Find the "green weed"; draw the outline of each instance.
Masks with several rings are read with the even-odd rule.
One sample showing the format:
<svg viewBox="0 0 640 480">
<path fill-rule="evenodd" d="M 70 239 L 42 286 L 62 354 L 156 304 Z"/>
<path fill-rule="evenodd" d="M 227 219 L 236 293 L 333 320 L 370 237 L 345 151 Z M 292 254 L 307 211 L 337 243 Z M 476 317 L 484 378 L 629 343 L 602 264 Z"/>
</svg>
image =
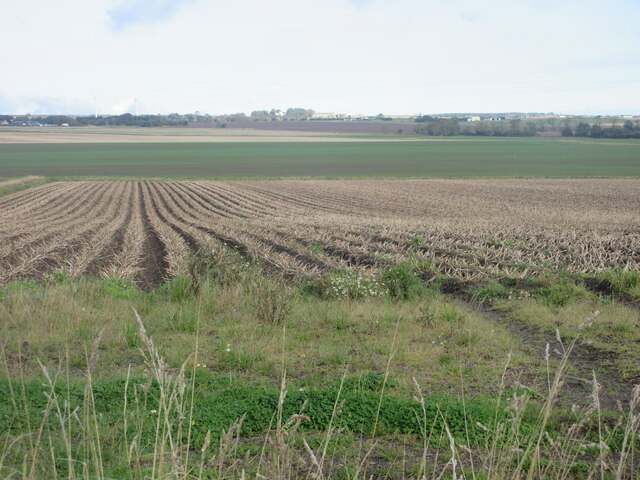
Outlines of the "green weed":
<svg viewBox="0 0 640 480">
<path fill-rule="evenodd" d="M 382 273 L 381 278 L 381 282 L 386 288 L 390 297 L 399 300 L 407 300 L 420 295 L 424 292 L 424 287 L 423 283 L 410 266 L 405 264 L 385 269 Z"/>
<path fill-rule="evenodd" d="M 541 287 L 534 290 L 532 294 L 533 296 L 541 299 L 548 305 L 556 307 L 561 307 L 579 299 L 587 296 L 588 294 L 584 288 L 568 282 L 562 282 L 546 287 Z"/>
<path fill-rule="evenodd" d="M 475 301 L 482 303 L 488 302 L 499 299 L 508 298 L 511 292 L 503 285 L 495 280 L 491 279 L 486 282 L 487 283 L 476 291 L 473 297 Z"/>
</svg>

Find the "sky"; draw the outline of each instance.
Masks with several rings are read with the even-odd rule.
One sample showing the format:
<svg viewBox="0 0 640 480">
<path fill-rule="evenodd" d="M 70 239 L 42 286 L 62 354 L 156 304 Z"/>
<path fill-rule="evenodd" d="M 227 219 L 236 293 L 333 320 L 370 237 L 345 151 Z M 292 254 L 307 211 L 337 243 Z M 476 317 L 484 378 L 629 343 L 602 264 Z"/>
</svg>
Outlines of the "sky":
<svg viewBox="0 0 640 480">
<path fill-rule="evenodd" d="M 92 114 L 96 105 L 100 114 L 134 113 L 136 97 L 140 113 L 230 113 L 275 108 L 302 107 L 321 112 L 376 114 L 402 114 L 462 112 L 550 112 L 574 114 L 640 114 L 640 0 L 344 0 L 0 0 L 0 114 Z"/>
</svg>

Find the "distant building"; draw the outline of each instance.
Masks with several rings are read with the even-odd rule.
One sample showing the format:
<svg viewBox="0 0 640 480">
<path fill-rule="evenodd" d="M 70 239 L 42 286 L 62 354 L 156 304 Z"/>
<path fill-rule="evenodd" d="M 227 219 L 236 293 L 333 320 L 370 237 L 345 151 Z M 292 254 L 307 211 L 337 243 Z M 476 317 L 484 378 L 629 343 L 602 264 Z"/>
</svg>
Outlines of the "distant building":
<svg viewBox="0 0 640 480">
<path fill-rule="evenodd" d="M 481 117 L 479 116 L 470 116 L 465 119 L 469 122 L 474 122 L 481 121 Z"/>
<path fill-rule="evenodd" d="M 336 114 L 332 113 L 325 113 L 315 112 L 312 116 L 311 118 L 314 119 L 331 119 L 335 118 Z"/>
<path fill-rule="evenodd" d="M 501 121 L 506 120 L 506 117 L 504 116 L 483 116 L 481 119 L 481 120 L 486 121 Z"/>
<path fill-rule="evenodd" d="M 0 126 L 5 126 L 9 125 L 9 122 L 5 120 L 4 119 L 1 123 L 0 121 Z"/>
<path fill-rule="evenodd" d="M 311 118 L 315 120 L 336 120 L 340 119 L 340 120 L 349 118 L 347 117 L 349 116 L 345 114 L 329 113 L 319 113 L 315 112 Z"/>
</svg>

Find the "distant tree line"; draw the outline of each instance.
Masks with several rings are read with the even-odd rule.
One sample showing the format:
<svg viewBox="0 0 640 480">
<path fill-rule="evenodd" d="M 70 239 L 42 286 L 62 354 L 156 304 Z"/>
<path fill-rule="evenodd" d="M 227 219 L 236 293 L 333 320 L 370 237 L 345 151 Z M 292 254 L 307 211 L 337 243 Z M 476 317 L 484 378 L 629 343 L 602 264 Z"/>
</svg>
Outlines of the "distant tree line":
<svg viewBox="0 0 640 480">
<path fill-rule="evenodd" d="M 243 115 L 243 118 L 233 118 L 237 120 L 275 121 L 283 120 L 288 121 L 295 121 L 308 120 L 314 115 L 315 111 L 311 109 L 297 108 L 290 108 L 285 111 L 275 109 L 267 110 L 259 110 L 251 112 L 249 117 L 243 114 L 235 114 L 236 116 Z"/>
<path fill-rule="evenodd" d="M 129 126 L 150 127 L 185 126 L 191 122 L 219 122 L 224 123 L 238 121 L 257 121 L 261 120 L 278 121 L 297 121 L 310 119 L 315 112 L 311 109 L 297 108 L 290 108 L 285 111 L 273 109 L 269 111 L 265 110 L 252 112 L 250 117 L 243 113 L 238 113 L 219 115 L 202 114 L 198 112 L 187 114 L 172 113 L 167 115 L 135 115 L 128 113 L 117 115 L 86 115 L 82 116 L 60 115 L 0 115 L 0 123 L 5 121 L 10 124 L 19 124 L 23 123 L 47 125 L 94 126 Z"/>
<path fill-rule="evenodd" d="M 565 137 L 572 137 L 611 138 L 617 139 L 632 138 L 640 138 L 640 121 L 634 122 L 630 120 L 626 120 L 620 127 L 614 121 L 611 125 L 603 126 L 599 123 L 591 124 L 584 122 L 580 122 L 574 129 L 566 125 L 561 131 L 561 135 Z"/>
<path fill-rule="evenodd" d="M 430 115 L 419 115 L 414 118 L 414 130 L 406 129 L 405 133 L 411 131 L 417 135 L 440 136 L 450 136 L 461 135 L 484 136 L 527 137 L 539 135 L 573 137 L 608 138 L 620 139 L 629 138 L 640 138 L 640 121 L 615 117 L 557 117 L 474 121 L 469 123 L 466 117 L 449 117 Z M 252 111 L 250 115 L 239 113 L 217 115 L 203 114 L 199 112 L 184 114 L 173 113 L 165 115 L 133 115 L 129 113 L 118 115 L 82 115 L 78 116 L 66 115 L 0 115 L 0 124 L 21 125 L 117 126 L 158 127 L 174 127 L 200 123 L 213 124 L 223 128 L 234 122 L 269 121 L 302 121 L 311 120 L 315 112 L 311 109 L 299 108 L 289 108 L 285 111 L 276 109 Z M 394 119 L 382 114 L 369 118 L 375 120 L 390 121 Z"/>
<path fill-rule="evenodd" d="M 97 116 L 39 115 L 0 115 L 0 123 L 5 121 L 11 124 L 15 124 L 19 125 L 23 123 L 30 124 L 50 125 L 89 126 L 131 126 L 150 127 L 175 126 L 186 125 L 188 121 L 185 115 L 172 114 L 168 115 L 141 115 L 135 116 L 129 113 L 119 115 Z"/>
<path fill-rule="evenodd" d="M 415 127 L 416 134 L 421 135 L 444 136 L 448 136 L 459 135 L 460 133 L 459 119 L 453 118 L 435 118 L 427 115 L 425 116 L 416 117 L 416 123 L 420 123 L 421 125 Z"/>
<path fill-rule="evenodd" d="M 484 136 L 525 137 L 544 135 L 572 137 L 611 138 L 617 139 L 632 138 L 640 138 L 640 121 L 627 120 L 623 121 L 615 117 L 579 117 L 563 118 L 515 119 L 496 121 L 467 122 L 465 118 L 449 118 L 426 115 L 420 115 L 415 118 L 416 125 L 413 130 L 419 135 L 446 136 L 461 135 Z"/>
<path fill-rule="evenodd" d="M 536 136 L 538 132 L 538 127 L 532 123 L 526 123 L 516 119 L 507 121 L 497 121 L 475 122 L 471 125 L 463 118 L 444 118 L 434 117 L 426 115 L 416 117 L 415 122 L 419 124 L 415 129 L 416 134 L 421 135 L 443 136 L 466 135 L 489 136 L 512 136 L 516 137 L 529 136 Z"/>
</svg>

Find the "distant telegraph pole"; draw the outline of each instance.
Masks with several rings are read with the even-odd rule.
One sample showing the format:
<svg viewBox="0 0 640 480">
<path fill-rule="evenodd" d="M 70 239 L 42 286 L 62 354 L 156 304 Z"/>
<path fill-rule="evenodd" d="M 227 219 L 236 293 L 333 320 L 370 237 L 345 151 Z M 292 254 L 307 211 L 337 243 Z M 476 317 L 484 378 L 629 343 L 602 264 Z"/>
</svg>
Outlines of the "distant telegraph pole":
<svg viewBox="0 0 640 480">
<path fill-rule="evenodd" d="M 139 108 L 138 106 L 139 104 L 137 96 L 135 99 L 135 115 L 137 118 L 139 111 L 138 113 Z"/>
<path fill-rule="evenodd" d="M 99 117 L 98 116 L 97 99 L 96 95 L 95 97 L 94 95 L 94 104 L 95 118 Z"/>
</svg>

